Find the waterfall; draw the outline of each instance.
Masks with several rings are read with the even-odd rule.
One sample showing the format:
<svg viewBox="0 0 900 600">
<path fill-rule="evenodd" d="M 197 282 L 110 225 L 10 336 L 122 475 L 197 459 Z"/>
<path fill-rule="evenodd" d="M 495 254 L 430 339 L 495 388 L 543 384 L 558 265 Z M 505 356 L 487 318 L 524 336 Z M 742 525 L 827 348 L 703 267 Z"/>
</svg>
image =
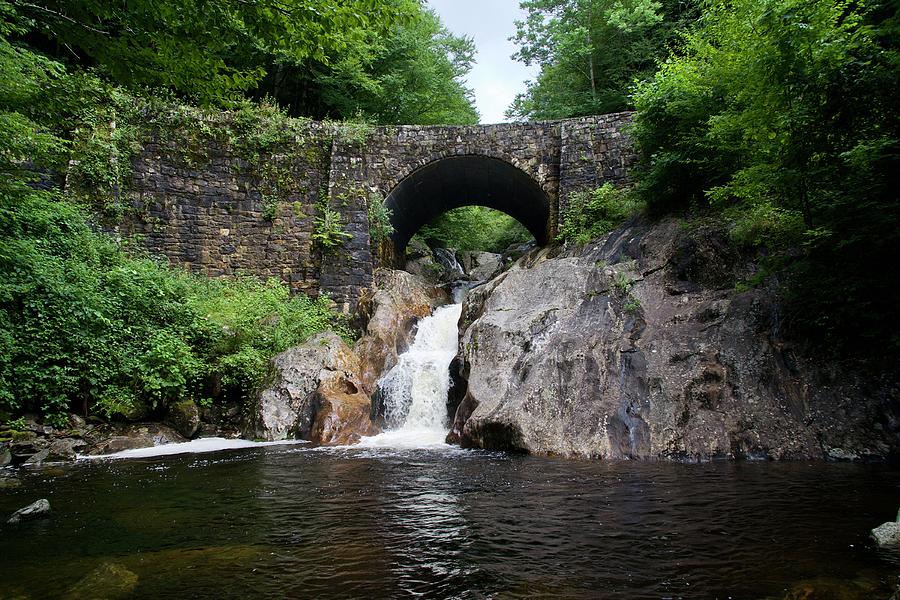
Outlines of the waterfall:
<svg viewBox="0 0 900 600">
<path fill-rule="evenodd" d="M 460 303 L 440 307 L 421 321 L 413 343 L 408 350 L 399 356 L 397 364 L 379 380 L 378 385 L 384 400 L 387 429 L 383 434 L 361 440 L 362 445 L 415 447 L 443 445 L 448 428 L 448 418 L 446 405 L 450 384 L 449 365 L 457 352 L 458 336 L 457 326 L 462 307 Z"/>
</svg>

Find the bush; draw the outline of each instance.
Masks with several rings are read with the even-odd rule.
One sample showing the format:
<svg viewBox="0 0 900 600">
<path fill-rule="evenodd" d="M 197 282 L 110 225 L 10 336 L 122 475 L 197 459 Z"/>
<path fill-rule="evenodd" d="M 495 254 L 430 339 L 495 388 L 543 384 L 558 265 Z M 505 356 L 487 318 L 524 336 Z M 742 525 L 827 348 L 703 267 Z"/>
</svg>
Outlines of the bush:
<svg viewBox="0 0 900 600">
<path fill-rule="evenodd" d="M 574 193 L 569 198 L 569 204 L 556 239 L 561 242 L 573 242 L 577 244 L 584 244 L 605 234 L 639 211 L 641 204 L 630 189 L 620 189 L 608 183 L 593 190 Z"/>
<path fill-rule="evenodd" d="M 29 411 L 56 418 L 72 409 L 90 409 L 107 415 L 124 414 L 138 407 L 155 408 L 184 398 L 247 397 L 263 382 L 269 357 L 323 329 L 331 328 L 346 336 L 351 335 L 344 319 L 331 311 L 326 300 L 290 295 L 282 282 L 250 279 L 212 280 L 184 273 L 147 258 L 131 256 L 110 239 L 89 229 L 81 208 L 37 194 L 14 204 L 4 203 L 0 216 L 0 410 L 14 414 Z"/>
</svg>

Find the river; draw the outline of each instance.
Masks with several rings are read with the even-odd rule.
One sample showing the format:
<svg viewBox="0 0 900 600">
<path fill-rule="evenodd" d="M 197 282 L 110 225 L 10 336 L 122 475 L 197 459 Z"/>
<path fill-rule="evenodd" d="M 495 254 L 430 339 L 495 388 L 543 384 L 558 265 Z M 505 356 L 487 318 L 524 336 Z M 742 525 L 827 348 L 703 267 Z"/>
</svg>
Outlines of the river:
<svg viewBox="0 0 900 600">
<path fill-rule="evenodd" d="M 459 449 L 442 443 L 447 426 L 437 402 L 446 398 L 447 366 L 455 351 L 455 328 L 459 304 L 440 309 L 421 323 L 415 343 L 381 385 L 391 393 L 386 412 L 393 429 L 352 447 L 314 448 L 304 445 L 257 445 L 203 453 L 80 462 L 73 465 L 20 471 L 21 486 L 0 492 L 0 513 L 7 514 L 39 498 L 50 499 L 51 518 L 3 528 L 0 567 L 0 597 L 57 598 L 104 562 L 129 575 L 126 586 L 112 574 L 98 584 L 112 590 L 109 597 L 170 598 L 624 598 L 786 598 L 888 598 L 899 581 L 900 556 L 875 549 L 868 539 L 868 530 L 895 515 L 900 499 L 900 470 L 883 466 L 813 463 L 727 462 L 692 464 L 570 460 Z M 819 589 L 818 596 L 802 596 L 806 589 Z"/>
</svg>

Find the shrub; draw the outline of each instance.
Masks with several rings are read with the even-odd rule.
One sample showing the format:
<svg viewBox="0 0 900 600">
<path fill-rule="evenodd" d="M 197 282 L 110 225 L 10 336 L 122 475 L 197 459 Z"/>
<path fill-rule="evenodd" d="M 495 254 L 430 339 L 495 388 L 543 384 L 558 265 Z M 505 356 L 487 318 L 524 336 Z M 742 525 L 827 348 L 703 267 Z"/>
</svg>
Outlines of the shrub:
<svg viewBox="0 0 900 600">
<path fill-rule="evenodd" d="M 562 242 L 569 241 L 579 244 L 583 244 L 599 237 L 610 231 L 639 210 L 642 206 L 630 189 L 618 189 L 611 184 L 607 183 L 591 191 L 585 191 L 572 194 L 569 198 L 569 205 L 556 239 Z"/>
</svg>

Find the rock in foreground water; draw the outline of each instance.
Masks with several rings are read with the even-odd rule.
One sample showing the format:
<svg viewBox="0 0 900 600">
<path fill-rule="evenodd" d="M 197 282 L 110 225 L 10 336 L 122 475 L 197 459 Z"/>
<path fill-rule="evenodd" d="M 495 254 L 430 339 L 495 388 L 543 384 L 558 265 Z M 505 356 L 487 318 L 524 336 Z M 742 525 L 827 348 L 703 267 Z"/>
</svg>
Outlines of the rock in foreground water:
<svg viewBox="0 0 900 600">
<path fill-rule="evenodd" d="M 898 511 L 897 520 L 893 522 L 886 522 L 871 530 L 871 536 L 879 546 L 900 546 L 900 511 Z"/>
<path fill-rule="evenodd" d="M 7 521 L 10 524 L 16 524 L 22 521 L 26 521 L 48 516 L 50 512 L 50 502 L 46 499 L 39 499 L 33 503 L 13 513 Z"/>
</svg>

